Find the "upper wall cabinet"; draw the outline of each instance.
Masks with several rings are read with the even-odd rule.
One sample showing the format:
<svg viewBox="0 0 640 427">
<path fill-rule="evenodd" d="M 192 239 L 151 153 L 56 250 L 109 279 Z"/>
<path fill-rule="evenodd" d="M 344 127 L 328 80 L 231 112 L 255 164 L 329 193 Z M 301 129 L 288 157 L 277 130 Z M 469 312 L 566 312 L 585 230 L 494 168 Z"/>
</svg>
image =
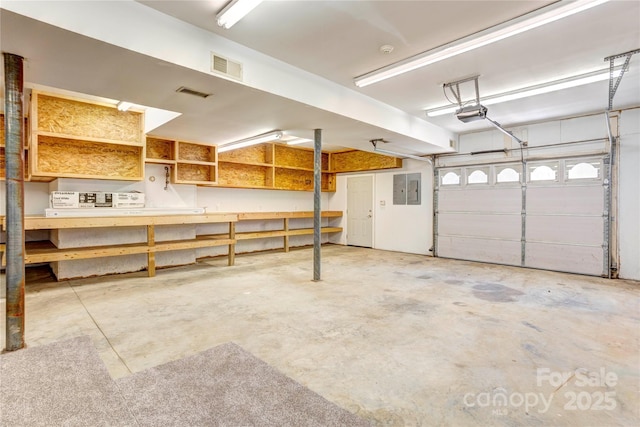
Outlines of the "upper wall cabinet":
<svg viewBox="0 0 640 427">
<path fill-rule="evenodd" d="M 120 111 L 113 105 L 89 101 L 33 90 L 31 96 L 29 150 L 30 173 L 34 177 L 51 180 L 59 177 L 128 180 L 144 180 L 145 137 L 144 132 L 144 112 L 139 110 Z"/>
</svg>

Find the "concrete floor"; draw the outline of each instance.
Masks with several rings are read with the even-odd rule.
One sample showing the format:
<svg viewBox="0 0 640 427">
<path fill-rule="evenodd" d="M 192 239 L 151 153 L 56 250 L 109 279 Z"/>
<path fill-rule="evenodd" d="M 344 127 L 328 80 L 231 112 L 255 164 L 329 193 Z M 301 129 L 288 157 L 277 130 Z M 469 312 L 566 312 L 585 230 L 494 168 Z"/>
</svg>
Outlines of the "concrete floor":
<svg viewBox="0 0 640 427">
<path fill-rule="evenodd" d="M 144 273 L 58 282 L 33 277 L 26 290 L 26 342 L 30 347 L 84 334 L 90 335 L 114 379 L 232 341 L 329 400 L 380 426 L 487 425 L 521 426 L 560 425 L 600 426 L 640 425 L 640 283 L 433 258 L 423 256 L 341 246 L 323 247 L 322 282 L 312 283 L 312 250 L 239 256 L 234 267 L 227 267 L 225 259 L 214 259 L 186 267 L 161 270 L 155 278 L 147 278 Z"/>
</svg>

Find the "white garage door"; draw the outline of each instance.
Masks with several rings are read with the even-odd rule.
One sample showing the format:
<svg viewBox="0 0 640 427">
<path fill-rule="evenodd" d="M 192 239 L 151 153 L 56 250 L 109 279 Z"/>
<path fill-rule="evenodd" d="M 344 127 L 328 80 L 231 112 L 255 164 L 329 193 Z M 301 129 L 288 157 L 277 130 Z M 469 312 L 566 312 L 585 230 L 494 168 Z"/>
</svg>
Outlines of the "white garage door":
<svg viewBox="0 0 640 427">
<path fill-rule="evenodd" d="M 608 276 L 608 211 L 607 172 L 605 159 L 601 156 L 556 159 L 534 162 L 518 163 L 505 163 L 475 166 L 439 168 L 437 172 L 438 180 L 436 191 L 436 256 L 521 266 L 601 276 Z"/>
</svg>

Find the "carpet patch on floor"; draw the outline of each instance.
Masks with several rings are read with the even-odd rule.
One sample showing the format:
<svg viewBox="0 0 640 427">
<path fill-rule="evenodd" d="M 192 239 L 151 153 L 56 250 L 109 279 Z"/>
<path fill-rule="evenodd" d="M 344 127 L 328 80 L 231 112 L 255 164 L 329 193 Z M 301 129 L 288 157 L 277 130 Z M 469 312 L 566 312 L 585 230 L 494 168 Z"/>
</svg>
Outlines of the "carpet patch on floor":
<svg viewBox="0 0 640 427">
<path fill-rule="evenodd" d="M 21 426 L 130 426 L 137 424 L 106 368 L 96 351 L 89 337 L 83 336 L 38 347 L 28 348 L 0 355 L 0 425 L 16 427 Z"/>
<path fill-rule="evenodd" d="M 215 347 L 204 352 L 156 367 L 116 380 L 117 384 L 140 425 L 147 426 L 327 426 L 369 426 L 367 422 L 339 407 L 278 371 L 232 342 Z"/>
</svg>

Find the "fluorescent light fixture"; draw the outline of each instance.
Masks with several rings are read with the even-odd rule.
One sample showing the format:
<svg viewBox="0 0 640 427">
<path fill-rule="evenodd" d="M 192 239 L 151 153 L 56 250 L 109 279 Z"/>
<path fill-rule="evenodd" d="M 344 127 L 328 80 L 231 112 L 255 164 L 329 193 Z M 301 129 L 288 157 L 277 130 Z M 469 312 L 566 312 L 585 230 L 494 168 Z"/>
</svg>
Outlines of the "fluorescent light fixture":
<svg viewBox="0 0 640 427">
<path fill-rule="evenodd" d="M 606 69 L 553 81 L 514 90 L 481 98 L 481 104 L 486 106 L 552 92 L 588 84 L 609 79 L 610 71 Z M 449 105 L 427 109 L 426 112 L 427 116 L 434 117 L 448 114 L 456 112 L 460 107 L 457 105 Z M 614 78 L 619 76 L 621 70 L 619 68 L 613 73 Z"/>
<path fill-rule="evenodd" d="M 218 145 L 218 153 L 229 151 L 236 149 L 267 142 L 280 140 L 283 136 L 283 132 L 278 130 L 264 134 L 258 135 L 257 136 L 233 142 L 223 143 Z"/>
<path fill-rule="evenodd" d="M 287 140 L 286 143 L 288 145 L 294 145 L 301 144 L 306 142 L 310 142 L 314 141 L 312 139 L 304 138 L 293 138 L 295 139 Z"/>
<path fill-rule="evenodd" d="M 404 158 L 408 158 L 425 162 L 432 163 L 430 158 L 426 157 L 422 157 L 414 155 L 402 153 L 395 152 L 390 150 L 380 149 L 374 146 L 374 152 L 384 154 L 390 155 L 394 157 Z"/>
<path fill-rule="evenodd" d="M 262 0 L 233 0 L 227 4 L 223 10 L 216 15 L 217 20 L 217 24 L 225 29 L 229 29 L 262 2 Z"/>
<path fill-rule="evenodd" d="M 117 109 L 120 111 L 126 111 L 130 109 L 133 105 L 134 104 L 129 102 L 123 101 L 119 101 L 117 104 Z"/>
<path fill-rule="evenodd" d="M 456 41 L 403 60 L 355 78 L 354 82 L 356 86 L 363 87 L 458 55 L 533 29 L 594 7 L 604 3 L 610 0 L 578 0 L 574 1 L 561 1 L 542 8 L 518 18 L 513 19 L 480 32 L 463 38 Z"/>
</svg>

